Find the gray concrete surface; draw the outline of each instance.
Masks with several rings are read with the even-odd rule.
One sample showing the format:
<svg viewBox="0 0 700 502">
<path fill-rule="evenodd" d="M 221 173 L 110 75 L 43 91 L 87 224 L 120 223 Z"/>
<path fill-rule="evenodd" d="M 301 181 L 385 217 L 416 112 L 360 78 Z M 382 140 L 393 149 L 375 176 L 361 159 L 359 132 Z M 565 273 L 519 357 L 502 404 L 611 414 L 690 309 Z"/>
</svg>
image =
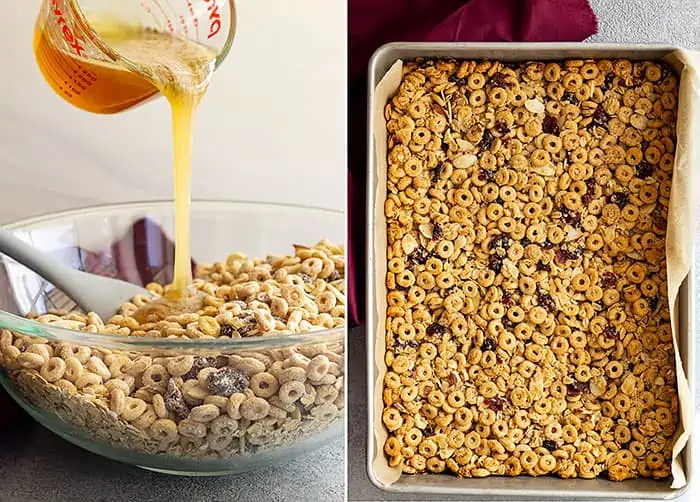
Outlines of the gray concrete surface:
<svg viewBox="0 0 700 502">
<path fill-rule="evenodd" d="M 599 20 L 599 33 L 588 40 L 592 42 L 663 43 L 681 46 L 689 49 L 700 50 L 700 0 L 590 0 Z M 348 491 L 350 501 L 419 500 L 466 500 L 465 497 L 415 497 L 385 493 L 372 485 L 366 473 L 366 369 L 365 328 L 356 328 L 349 333 L 349 372 L 353 384 L 349 387 L 348 406 L 349 414 Z M 677 501 L 682 502 L 700 501 L 700 486 L 696 484 Z M 470 500 L 507 500 L 511 502 L 516 500 L 491 497 Z M 696 375 L 696 388 L 700 381 Z M 697 467 L 699 455 L 695 455 Z M 695 263 L 700 263 L 698 255 Z M 697 446 L 693 450 L 699 452 Z"/>
</svg>

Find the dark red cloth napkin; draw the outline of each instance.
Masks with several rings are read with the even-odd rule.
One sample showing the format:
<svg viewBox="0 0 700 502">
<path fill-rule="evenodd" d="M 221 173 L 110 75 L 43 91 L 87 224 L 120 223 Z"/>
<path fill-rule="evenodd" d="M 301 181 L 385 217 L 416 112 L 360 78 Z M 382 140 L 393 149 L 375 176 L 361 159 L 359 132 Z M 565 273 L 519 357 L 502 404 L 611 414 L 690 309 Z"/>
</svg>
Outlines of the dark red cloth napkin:
<svg viewBox="0 0 700 502">
<path fill-rule="evenodd" d="M 528 41 L 532 42 L 557 41 L 581 41 L 597 32 L 597 19 L 587 0 L 382 0 L 349 0 L 349 124 L 348 133 L 349 149 L 348 198 L 348 290 L 350 326 L 364 322 L 365 299 L 366 165 L 366 126 L 367 64 L 374 51 L 383 44 L 394 41 L 473 42 Z"/>
</svg>

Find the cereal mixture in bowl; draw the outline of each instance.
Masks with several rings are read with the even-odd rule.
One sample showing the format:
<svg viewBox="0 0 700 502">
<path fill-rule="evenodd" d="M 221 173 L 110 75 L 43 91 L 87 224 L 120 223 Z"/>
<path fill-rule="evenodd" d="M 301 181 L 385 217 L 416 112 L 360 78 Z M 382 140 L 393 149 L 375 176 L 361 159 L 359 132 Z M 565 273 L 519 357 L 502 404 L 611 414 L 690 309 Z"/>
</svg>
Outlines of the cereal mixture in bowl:
<svg viewBox="0 0 700 502">
<path fill-rule="evenodd" d="M 45 337 L 37 330 L 23 326 L 0 330 L 0 379 L 7 390 L 32 416 L 67 439 L 98 453 L 148 468 L 176 473 L 226 473 L 249 469 L 284 455 L 295 455 L 335 437 L 342 431 L 344 400 L 344 248 L 324 239 L 314 246 L 296 245 L 291 255 L 252 259 L 240 253 L 231 254 L 224 261 L 196 267 L 194 287 L 204 296 L 204 303 L 196 313 L 178 314 L 139 324 L 132 315 L 152 298 L 137 297 L 121 306 L 119 313 L 106 321 L 91 313 L 60 311 L 28 315 L 32 325 L 46 327 Z M 168 290 L 154 282 L 146 287 L 156 299 Z"/>
<path fill-rule="evenodd" d="M 408 474 L 450 471 L 461 477 L 552 475 L 565 478 L 604 476 L 616 481 L 637 477 L 668 478 L 674 435 L 678 419 L 678 400 L 667 291 L 665 255 L 666 221 L 674 159 L 678 78 L 664 64 L 650 61 L 592 60 L 511 63 L 420 59 L 405 63 L 400 88 L 384 109 L 388 128 L 387 231 L 387 309 L 383 423 L 389 435 L 383 446 L 390 463 Z"/>
</svg>

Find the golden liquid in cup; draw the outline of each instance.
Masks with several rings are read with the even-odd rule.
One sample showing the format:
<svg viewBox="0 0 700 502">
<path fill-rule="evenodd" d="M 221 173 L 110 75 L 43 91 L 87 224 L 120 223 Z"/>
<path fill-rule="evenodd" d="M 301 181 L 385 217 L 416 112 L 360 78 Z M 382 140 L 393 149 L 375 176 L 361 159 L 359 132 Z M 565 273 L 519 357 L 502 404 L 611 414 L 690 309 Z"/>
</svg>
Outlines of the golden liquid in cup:
<svg viewBox="0 0 700 502">
<path fill-rule="evenodd" d="M 54 47 L 45 31 L 38 24 L 35 30 L 34 46 L 37 62 L 45 79 L 56 92 L 73 105 L 88 111 L 98 113 L 115 113 L 129 108 L 154 96 L 159 92 L 165 96 L 171 107 L 174 156 L 175 224 L 175 257 L 173 285 L 161 302 L 152 302 L 138 315 L 145 321 L 150 312 L 159 317 L 176 312 L 198 310 L 199 298 L 189 288 L 192 282 L 190 235 L 191 152 L 194 113 L 207 88 L 215 66 L 216 51 L 195 42 L 168 34 L 104 20 L 90 21 L 102 40 L 117 53 L 138 67 L 141 73 L 131 71 L 121 65 L 87 60 Z"/>
</svg>

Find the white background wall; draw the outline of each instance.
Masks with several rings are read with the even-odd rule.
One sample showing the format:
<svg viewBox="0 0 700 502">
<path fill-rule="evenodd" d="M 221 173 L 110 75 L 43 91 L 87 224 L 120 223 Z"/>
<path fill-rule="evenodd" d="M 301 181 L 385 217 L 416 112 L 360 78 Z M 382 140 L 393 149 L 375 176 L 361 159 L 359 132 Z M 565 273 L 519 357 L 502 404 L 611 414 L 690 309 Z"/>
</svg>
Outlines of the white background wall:
<svg viewBox="0 0 700 502">
<path fill-rule="evenodd" d="M 198 114 L 194 145 L 193 198 L 255 200 L 312 205 L 342 210 L 345 202 L 346 58 L 346 2 L 334 0 L 239 0 L 238 5 L 238 32 L 231 52 L 216 75 Z M 107 202 L 172 198 L 170 115 L 166 101 L 160 99 L 123 114 L 111 116 L 92 115 L 68 105 L 48 88 L 35 65 L 32 49 L 32 30 L 40 4 L 39 0 L 0 0 L 3 7 L 0 19 L 0 216 L 0 223 L 52 211 Z"/>
</svg>

